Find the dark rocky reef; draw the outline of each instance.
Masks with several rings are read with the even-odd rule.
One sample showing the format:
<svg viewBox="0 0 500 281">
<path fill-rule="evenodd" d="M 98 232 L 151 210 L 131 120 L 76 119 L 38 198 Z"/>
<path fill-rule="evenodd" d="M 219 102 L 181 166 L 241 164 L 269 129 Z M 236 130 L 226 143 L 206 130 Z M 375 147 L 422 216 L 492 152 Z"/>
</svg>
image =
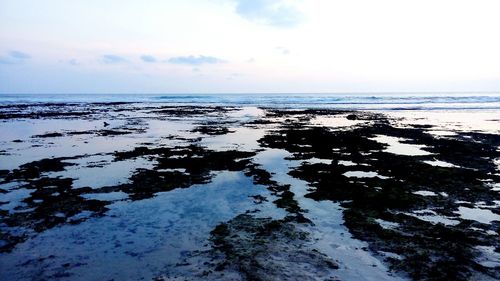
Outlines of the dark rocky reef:
<svg viewBox="0 0 500 281">
<path fill-rule="evenodd" d="M 370 249 L 376 253 L 387 252 L 399 254 L 403 259 L 387 258 L 394 270 L 406 272 L 415 280 L 466 280 L 480 276 L 491 278 L 500 278 L 496 269 L 483 266 L 475 261 L 479 254 L 475 246 L 494 246 L 498 252 L 500 245 L 498 239 L 485 233 L 492 230 L 498 233 L 500 223 L 483 224 L 462 219 L 455 212 L 460 205 L 455 202 L 466 201 L 470 205 L 480 201 L 493 205 L 493 201 L 499 199 L 499 195 L 483 182 L 500 182 L 500 177 L 494 173 L 496 166 L 493 161 L 500 156 L 497 146 L 500 140 L 500 136 L 477 133 L 474 137 L 436 138 L 417 128 L 394 128 L 378 116 L 374 116 L 375 123 L 362 127 L 339 131 L 323 127 L 310 127 L 306 121 L 286 124 L 280 129 L 265 136 L 260 142 L 265 147 L 284 149 L 292 153 L 294 159 L 308 159 L 312 157 L 332 160 L 331 164 L 303 162 L 298 168 L 290 172 L 292 176 L 307 181 L 311 187 L 308 197 L 318 200 L 331 200 L 343 203 L 345 224 L 356 238 L 369 242 Z M 369 139 L 375 135 L 383 135 L 407 138 L 407 142 L 426 145 L 425 149 L 434 154 L 427 156 L 406 156 L 384 152 L 385 145 Z M 421 220 L 411 212 L 419 210 L 431 210 L 435 213 L 458 221 L 458 225 L 448 225 Z M 460 166 L 451 168 L 431 166 L 421 161 L 435 158 L 441 159 Z M 347 177 L 345 173 L 352 170 L 378 173 L 385 177 Z M 398 226 L 390 229 L 379 224 L 377 220 L 387 221 Z M 431 191 L 438 196 L 424 196 L 414 193 L 421 190 Z M 358 164 L 349 167 L 338 164 L 340 160 L 351 161 Z M 286 117 L 305 112 L 280 113 Z M 493 212 L 500 213 L 497 207 Z"/>
<path fill-rule="evenodd" d="M 170 147 L 156 148 L 138 147 L 131 151 L 118 152 L 114 153 L 116 161 L 132 160 L 138 157 L 147 157 L 158 162 L 153 169 L 139 169 L 131 175 L 128 183 L 98 188 L 87 187 L 77 188 L 72 187 L 73 179 L 67 178 L 51 177 L 50 172 L 63 171 L 67 166 L 75 165 L 64 160 L 80 158 L 79 156 L 68 158 L 50 158 L 32 162 L 22 165 L 17 169 L 6 173 L 3 183 L 19 182 L 17 189 L 23 189 L 32 190 L 29 196 L 23 200 L 24 206 L 15 208 L 14 212 L 3 212 L 0 221 L 10 227 L 22 227 L 40 232 L 60 224 L 73 223 L 79 223 L 91 216 L 99 216 L 106 213 L 106 206 L 111 202 L 89 199 L 85 199 L 82 195 L 92 193 L 106 193 L 118 191 L 128 193 L 130 200 L 139 200 L 152 197 L 157 193 L 171 190 L 177 188 L 186 188 L 195 184 L 201 184 L 208 183 L 217 171 L 243 171 L 250 164 L 250 158 L 256 153 L 239 151 L 212 151 L 196 145 L 192 145 L 185 147 Z M 29 232 L 21 236 L 12 235 L 3 231 L 0 234 L 0 239 L 7 241 L 1 246 L 0 251 L 7 251 L 30 235 Z M 89 213 L 82 217 L 78 217 L 78 213 Z"/>
<path fill-rule="evenodd" d="M 233 132 L 226 127 L 220 125 L 220 124 L 218 125 L 202 125 L 197 127 L 192 130 L 192 132 L 196 132 L 207 135 L 223 135 Z"/>
<path fill-rule="evenodd" d="M 157 114 L 161 116 L 178 117 L 197 116 L 201 115 L 212 114 L 220 115 L 237 109 L 229 107 L 213 106 L 163 106 L 153 110 L 153 113 Z"/>
<path fill-rule="evenodd" d="M 65 160 L 74 159 L 79 157 L 62 157 L 58 158 L 47 158 L 40 160 L 27 163 L 22 165 L 18 168 L 7 174 L 6 175 L 6 181 L 22 180 L 33 179 L 41 177 L 42 173 L 62 171 L 68 166 L 72 166 L 76 164 L 68 162 L 63 161 Z"/>
<path fill-rule="evenodd" d="M 132 151 L 122 152 L 116 152 L 115 156 L 117 160 L 121 161 L 138 157 L 150 157 L 159 162 L 152 170 L 141 169 L 134 173 L 130 179 L 130 183 L 112 187 L 107 187 L 102 191 L 119 190 L 128 193 L 132 199 L 141 199 L 151 197 L 156 193 L 162 191 L 166 191 L 176 188 L 188 187 L 194 184 L 200 184 L 209 182 L 213 175 L 213 172 L 226 170 L 229 171 L 243 171 L 250 162 L 250 157 L 254 156 L 255 152 L 231 151 L 212 151 L 196 145 L 191 145 L 186 147 L 162 148 L 154 148 L 140 147 L 136 148 Z"/>
<path fill-rule="evenodd" d="M 275 220 L 268 218 L 259 218 L 246 214 L 242 214 L 225 223 L 218 224 L 211 233 L 210 242 L 212 249 L 200 254 L 210 257 L 210 261 L 206 262 L 207 269 L 197 274 L 195 278 L 189 278 L 193 280 L 316 280 L 337 280 L 334 273 L 338 267 L 337 263 L 310 245 L 309 234 L 299 229 L 295 223 L 285 220 Z M 190 265 L 189 259 L 177 265 L 181 267 Z M 166 277 L 157 280 L 171 280 Z M 235 276 L 228 275 L 235 272 Z"/>
<path fill-rule="evenodd" d="M 324 280 L 332 279 L 334 270 L 339 267 L 335 262 L 317 250 L 312 249 L 305 244 L 308 239 L 308 233 L 300 230 L 292 223 L 282 220 L 274 220 L 267 218 L 258 218 L 248 215 L 239 215 L 230 221 L 219 225 L 212 231 L 210 239 L 214 247 L 214 255 L 223 254 L 223 262 L 218 264 L 214 270 L 220 271 L 228 267 L 234 268 L 244 275 L 246 280 L 284 280 L 292 277 L 296 280 L 316 280 L 320 278 Z"/>
</svg>

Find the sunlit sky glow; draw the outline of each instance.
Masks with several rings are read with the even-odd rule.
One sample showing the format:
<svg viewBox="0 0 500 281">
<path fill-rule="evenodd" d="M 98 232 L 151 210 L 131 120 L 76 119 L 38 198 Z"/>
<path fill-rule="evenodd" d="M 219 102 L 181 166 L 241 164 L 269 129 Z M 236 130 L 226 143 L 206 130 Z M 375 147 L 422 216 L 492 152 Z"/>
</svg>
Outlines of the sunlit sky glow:
<svg viewBox="0 0 500 281">
<path fill-rule="evenodd" d="M 500 1 L 496 0 L 341 0 L 145 0 L 141 1 L 123 0 L 0 0 L 0 93 L 200 93 L 345 92 L 500 91 Z"/>
</svg>

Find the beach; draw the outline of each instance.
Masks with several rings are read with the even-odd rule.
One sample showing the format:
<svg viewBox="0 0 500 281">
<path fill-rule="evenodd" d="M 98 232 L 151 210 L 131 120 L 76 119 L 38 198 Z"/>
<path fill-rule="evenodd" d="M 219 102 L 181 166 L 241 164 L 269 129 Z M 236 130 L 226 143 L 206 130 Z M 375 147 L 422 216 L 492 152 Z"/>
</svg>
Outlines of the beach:
<svg viewBox="0 0 500 281">
<path fill-rule="evenodd" d="M 281 104 L 275 98 L 257 105 L 240 97 L 237 103 L 229 98 L 206 102 L 203 98 L 192 96 L 185 99 L 169 97 L 159 103 L 146 100 L 121 101 L 104 99 L 98 102 L 82 100 L 46 102 L 55 99 L 19 101 L 19 97 L 5 97 L 0 106 L 0 278 L 4 280 L 498 280 L 500 263 L 500 111 L 498 97 L 470 100 L 463 98 L 455 104 L 444 98 L 434 103 L 422 98 L 418 100 L 361 98 L 357 101 L 321 100 L 314 104 L 303 104 L 299 98 L 290 99 L 292 104 Z"/>
</svg>

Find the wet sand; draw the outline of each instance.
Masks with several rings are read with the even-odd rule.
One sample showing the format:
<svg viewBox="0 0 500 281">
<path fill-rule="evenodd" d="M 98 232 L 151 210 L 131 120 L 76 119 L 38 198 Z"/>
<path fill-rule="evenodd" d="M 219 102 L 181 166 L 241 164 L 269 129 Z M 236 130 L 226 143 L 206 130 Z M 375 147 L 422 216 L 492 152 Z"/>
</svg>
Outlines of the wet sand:
<svg viewBox="0 0 500 281">
<path fill-rule="evenodd" d="M 498 238 L 500 218 L 500 112 L 492 110 L 410 111 L 357 111 L 314 109 L 285 109 L 221 106 L 171 106 L 167 104 L 129 103 L 23 104 L 0 107 L 0 279 L 5 280 L 498 280 L 500 276 L 500 242 Z"/>
</svg>

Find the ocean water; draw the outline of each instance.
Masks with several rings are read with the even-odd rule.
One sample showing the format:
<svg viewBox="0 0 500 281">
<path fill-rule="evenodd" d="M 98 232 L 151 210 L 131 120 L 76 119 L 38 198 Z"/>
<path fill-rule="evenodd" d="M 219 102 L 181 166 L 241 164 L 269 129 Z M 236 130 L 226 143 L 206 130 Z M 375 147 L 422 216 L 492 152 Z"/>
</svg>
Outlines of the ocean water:
<svg viewBox="0 0 500 281">
<path fill-rule="evenodd" d="M 380 93 L 350 94 L 341 93 L 333 94 L 316 94 L 312 93 L 294 94 L 0 94 L 0 104 L 37 103 L 66 103 L 70 102 L 81 103 L 122 102 L 145 103 L 163 103 L 185 105 L 224 105 L 247 106 L 276 107 L 311 108 L 371 109 L 388 110 L 421 110 L 444 109 L 500 109 L 500 93 L 472 93 Z"/>
<path fill-rule="evenodd" d="M 216 225 L 233 220 L 237 215 L 250 213 L 257 218 L 283 219 L 289 213 L 275 205 L 278 196 L 265 185 L 259 184 L 243 171 L 211 170 L 209 182 L 165 191 L 155 191 L 150 197 L 135 201 L 126 190 L 114 187 L 134 181 L 132 176 L 142 170 L 175 171 L 188 174 L 187 167 L 180 165 L 167 169 L 157 166 L 163 158 L 159 154 L 129 159 L 116 159 L 115 151 L 128 152 L 138 147 L 163 148 L 185 147 L 194 144 L 212 151 L 251 151 L 257 154 L 251 158 L 252 163 L 268 172 L 277 183 L 290 187 L 294 199 L 314 225 L 304 225 L 299 228 L 310 234 L 311 240 L 302 249 L 315 249 L 333 259 L 340 267 L 331 274 L 340 280 L 406 280 L 406 273 L 390 271 L 386 258 L 403 259 L 402 255 L 389 251 L 370 251 L 370 243 L 352 236 L 344 215 L 347 208 L 337 201 L 315 200 L 307 195 L 313 190 L 309 182 L 289 173 L 303 165 L 332 164 L 333 157 L 319 155 L 306 159 L 293 159 L 293 153 L 284 148 L 271 148 L 260 142 L 266 135 L 279 136 L 282 124 L 306 122 L 304 126 L 325 127 L 338 133 L 376 124 L 371 118 L 347 119 L 348 113 L 311 116 L 310 120 L 301 122 L 301 116 L 275 117 L 262 107 L 368 109 L 377 116 L 381 111 L 393 128 L 413 128 L 420 126 L 421 130 L 439 139 L 475 133 L 500 134 L 500 94 L 366 94 L 362 95 L 290 94 L 255 94 L 153 95 L 149 94 L 79 95 L 0 95 L 0 115 L 5 112 L 6 119 L 0 121 L 0 170 L 14 170 L 27 163 L 50 158 L 71 157 L 63 161 L 73 164 L 60 171 L 41 172 L 40 178 L 73 180 L 66 193 L 57 191 L 40 198 L 40 191 L 51 192 L 52 186 L 30 187 L 25 181 L 0 181 L 0 213 L 12 215 L 22 213 L 39 216 L 46 220 L 57 219 L 59 224 L 39 232 L 23 225 L 23 215 L 14 227 L 0 222 L 0 231 L 17 236 L 26 235 L 27 239 L 18 243 L 12 251 L 0 253 L 0 280 L 151 280 L 159 276 L 194 276 L 210 268 L 204 262 L 212 256 L 197 255 L 210 249 L 210 234 Z M 500 218 L 494 211 L 499 205 L 468 195 L 458 202 L 451 189 L 441 192 L 436 189 L 421 187 L 411 190 L 414 195 L 433 202 L 448 202 L 446 206 L 451 212 L 446 213 L 436 204 L 400 213 L 432 226 L 439 223 L 446 227 L 464 227 L 466 231 L 493 241 L 498 234 L 494 227 Z M 388 147 L 375 153 L 352 154 L 348 151 L 339 155 L 338 164 L 346 170 L 338 174 L 369 189 L 382 190 L 377 181 L 391 180 L 391 172 L 377 167 L 376 156 L 385 153 L 411 157 L 437 169 L 473 169 L 466 164 L 456 163 L 445 155 L 430 153 L 422 140 L 391 136 L 382 131 L 369 138 Z M 174 105 L 218 105 L 235 106 L 232 110 L 181 115 L 162 113 L 157 108 Z M 41 118 L 9 117 L 9 113 L 83 111 L 83 109 L 96 109 L 87 115 L 45 117 Z M 486 268 L 498 267 L 500 259 L 493 246 L 477 246 L 479 263 Z M 484 186 L 498 192 L 499 182 L 494 178 L 500 171 L 500 157 L 491 155 L 498 172 L 489 174 Z M 109 210 L 97 217 L 84 206 L 90 200 L 102 201 Z M 220 135 L 203 134 L 195 129 L 208 124 L 227 128 L 229 133 Z M 375 221 L 384 229 L 398 229 L 403 224 L 378 217 Z M 297 270 L 296 263 L 283 263 L 288 277 L 292 269 Z M 307 151 L 313 145 L 299 142 L 292 147 Z M 105 129 L 130 133 L 105 136 L 101 134 Z M 107 102 L 133 102 L 126 105 L 86 104 Z M 180 154 L 167 159 L 187 159 L 190 154 Z M 230 272 L 224 272 L 227 280 L 234 280 Z M 69 103 L 69 106 L 51 106 L 55 103 Z M 78 209 L 71 213 L 74 200 Z M 42 137 L 57 132 L 60 136 Z M 35 106 L 12 106 L 16 104 L 30 104 Z M 180 261 L 190 261 L 192 268 Z M 50 203 L 53 208 L 43 209 Z"/>
</svg>

